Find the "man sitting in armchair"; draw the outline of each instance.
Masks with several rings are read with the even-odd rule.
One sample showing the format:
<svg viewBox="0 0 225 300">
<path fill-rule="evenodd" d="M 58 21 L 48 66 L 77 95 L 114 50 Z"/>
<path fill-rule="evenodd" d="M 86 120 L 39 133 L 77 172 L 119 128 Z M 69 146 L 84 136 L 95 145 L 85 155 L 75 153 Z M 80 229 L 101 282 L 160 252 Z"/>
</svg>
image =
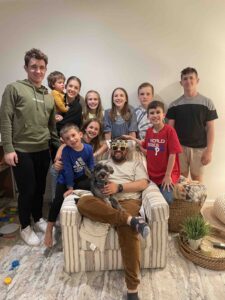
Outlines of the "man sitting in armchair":
<svg viewBox="0 0 225 300">
<path fill-rule="evenodd" d="M 139 278 L 140 270 L 140 244 L 138 234 L 139 233 L 145 238 L 150 232 L 148 225 L 143 218 L 139 216 L 139 212 L 141 205 L 141 192 L 147 188 L 149 182 L 147 174 L 144 167 L 140 161 L 134 160 L 127 160 L 128 150 L 127 140 L 114 140 L 111 144 L 111 158 L 107 161 L 107 165 L 109 165 L 113 168 L 114 172 L 110 177 L 110 181 L 104 188 L 102 192 L 107 196 L 112 195 L 118 200 L 123 209 L 122 211 L 114 208 L 101 199 L 93 196 L 85 196 L 80 198 L 77 205 L 79 212 L 84 216 L 94 221 L 105 223 L 115 226 L 117 231 L 122 257 L 125 274 L 125 279 L 128 291 L 127 294 L 127 299 L 138 299 L 137 287 L 140 282 Z"/>
</svg>

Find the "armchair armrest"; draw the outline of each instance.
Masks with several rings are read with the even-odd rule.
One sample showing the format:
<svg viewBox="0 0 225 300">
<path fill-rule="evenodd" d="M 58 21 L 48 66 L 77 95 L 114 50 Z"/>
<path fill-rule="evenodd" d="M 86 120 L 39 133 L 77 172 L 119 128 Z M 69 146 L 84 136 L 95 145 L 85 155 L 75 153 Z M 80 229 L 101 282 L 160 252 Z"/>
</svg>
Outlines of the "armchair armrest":
<svg viewBox="0 0 225 300">
<path fill-rule="evenodd" d="M 74 199 L 75 197 L 74 195 L 70 195 L 64 199 L 60 212 L 60 221 L 61 225 L 68 226 L 79 226 L 79 225 L 81 222 L 81 217 L 80 213 L 79 213 Z"/>
<path fill-rule="evenodd" d="M 145 215 L 147 218 L 149 225 L 153 222 L 162 222 L 168 220 L 169 216 L 169 207 L 166 201 L 159 190 L 156 184 L 152 182 L 151 181 L 149 185 L 142 193 L 142 205 L 144 209 Z"/>
</svg>

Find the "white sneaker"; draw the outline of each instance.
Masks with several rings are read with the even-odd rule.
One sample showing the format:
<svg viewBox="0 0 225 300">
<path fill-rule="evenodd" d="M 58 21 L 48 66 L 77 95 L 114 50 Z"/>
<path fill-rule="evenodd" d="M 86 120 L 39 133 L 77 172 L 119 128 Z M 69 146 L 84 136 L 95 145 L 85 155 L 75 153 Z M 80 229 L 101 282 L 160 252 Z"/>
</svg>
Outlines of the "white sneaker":
<svg viewBox="0 0 225 300">
<path fill-rule="evenodd" d="M 23 240 L 29 245 L 32 246 L 36 246 L 40 244 L 40 241 L 38 237 L 35 233 L 30 226 L 28 226 L 24 229 L 20 230 L 20 235 Z"/>
<path fill-rule="evenodd" d="M 39 221 L 34 224 L 34 228 L 36 231 L 40 231 L 44 233 L 46 232 L 47 226 L 47 222 L 42 218 L 40 218 Z"/>
</svg>

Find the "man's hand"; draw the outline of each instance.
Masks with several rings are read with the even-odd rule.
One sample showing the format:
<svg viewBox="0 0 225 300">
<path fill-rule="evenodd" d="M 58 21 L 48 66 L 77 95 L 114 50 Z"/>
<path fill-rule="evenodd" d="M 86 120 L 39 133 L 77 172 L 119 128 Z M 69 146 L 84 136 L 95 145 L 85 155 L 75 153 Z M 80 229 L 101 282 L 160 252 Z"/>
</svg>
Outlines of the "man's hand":
<svg viewBox="0 0 225 300">
<path fill-rule="evenodd" d="M 173 184 L 171 176 L 167 175 L 165 175 L 162 181 L 162 184 L 161 184 L 163 188 L 164 191 L 167 187 L 167 190 L 170 191 L 170 187 L 173 191 L 174 187 L 174 184 Z"/>
<path fill-rule="evenodd" d="M 207 148 L 203 151 L 201 159 L 201 163 L 204 165 L 206 165 L 210 163 L 212 158 L 212 154 Z"/>
<path fill-rule="evenodd" d="M 106 185 L 105 186 L 102 191 L 103 194 L 107 196 L 117 193 L 118 188 L 118 184 L 117 184 L 113 182 L 110 182 Z"/>
<path fill-rule="evenodd" d="M 16 153 L 17 152 L 10 152 L 12 153 L 8 153 L 4 155 L 4 159 L 6 163 L 7 164 L 11 166 L 16 166 L 16 165 L 18 162 L 18 157 Z"/>
<path fill-rule="evenodd" d="M 54 165 L 54 169 L 59 172 L 60 171 L 63 169 L 63 164 L 61 160 L 56 160 L 58 161 L 55 161 Z"/>
<path fill-rule="evenodd" d="M 73 193 L 73 189 L 68 189 L 64 194 L 64 198 L 65 198 Z"/>
</svg>

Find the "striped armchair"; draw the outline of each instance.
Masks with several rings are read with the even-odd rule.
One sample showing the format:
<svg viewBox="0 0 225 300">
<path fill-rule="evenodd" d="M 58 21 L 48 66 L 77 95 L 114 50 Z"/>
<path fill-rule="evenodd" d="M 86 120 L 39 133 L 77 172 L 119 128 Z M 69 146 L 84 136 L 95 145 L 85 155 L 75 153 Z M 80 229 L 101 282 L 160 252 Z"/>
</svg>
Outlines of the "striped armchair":
<svg viewBox="0 0 225 300">
<path fill-rule="evenodd" d="M 80 238 L 79 229 L 82 218 L 78 211 L 74 200 L 74 196 L 69 195 L 64 201 L 60 213 L 60 218 L 62 229 L 64 260 L 64 268 L 67 273 L 71 273 L 83 271 L 117 270 L 123 268 L 119 244 L 116 232 L 114 228 L 110 227 L 106 239 L 104 252 L 97 249 L 99 248 L 94 249 L 90 243 Z M 168 220 L 169 212 L 168 205 L 160 193 L 158 188 L 154 183 L 150 183 L 147 189 L 142 192 L 142 204 L 151 232 L 145 241 L 140 236 L 141 248 L 141 268 L 161 268 L 165 267 L 166 263 L 168 232 Z"/>
</svg>

